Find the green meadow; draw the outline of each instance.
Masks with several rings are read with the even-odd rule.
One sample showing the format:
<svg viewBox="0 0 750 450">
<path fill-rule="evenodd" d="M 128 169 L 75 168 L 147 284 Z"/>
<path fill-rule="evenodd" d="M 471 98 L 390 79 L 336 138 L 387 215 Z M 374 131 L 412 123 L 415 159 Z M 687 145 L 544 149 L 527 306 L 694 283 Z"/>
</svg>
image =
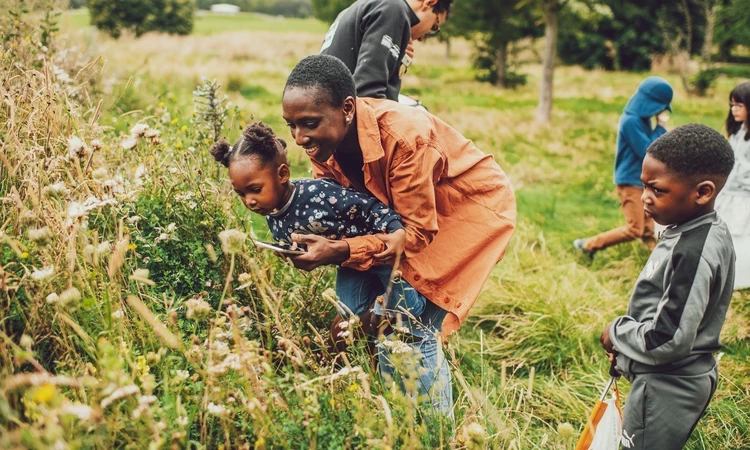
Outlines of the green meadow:
<svg viewBox="0 0 750 450">
<path fill-rule="evenodd" d="M 34 19 L 4 42 L 16 42 L 18 51 L 3 54 L 4 77 L 17 95 L 0 112 L 3 152 L 0 191 L 3 207 L 0 247 L 0 428 L 1 448 L 49 448 L 57 443 L 73 448 L 408 448 L 571 449 L 607 379 L 608 361 L 597 340 L 604 325 L 625 310 L 631 288 L 649 254 L 639 242 L 602 251 L 592 260 L 575 253 L 571 242 L 622 223 L 612 179 L 617 122 L 624 104 L 647 73 L 607 72 L 560 66 L 555 71 L 553 125 L 543 128 L 534 121 L 541 67 L 531 54 L 520 70 L 528 75 L 528 85 L 506 91 L 476 81 L 469 42 L 453 41 L 450 56 L 440 42 L 417 43 L 415 60 L 403 82 L 403 92 L 420 99 L 429 110 L 490 153 L 511 178 L 518 202 L 518 226 L 508 254 L 497 266 L 463 327 L 448 339 L 446 350 L 453 372 L 456 420 L 453 426 L 421 412 L 394 385 L 385 383 L 372 371 L 361 343 L 333 363 L 323 355 L 321 338 L 335 313 L 331 296 L 335 272 L 330 267 L 305 274 L 253 246 L 249 239 L 228 244 L 225 229 L 260 238 L 268 236 L 263 219 L 246 211 L 231 190 L 225 169 L 212 161 L 207 151 L 214 139 L 193 93 L 204 77 L 217 80 L 228 110 L 220 133 L 232 142 L 247 123 L 262 119 L 290 142 L 279 104 L 286 77 L 298 59 L 317 52 L 327 26 L 315 20 L 272 19 L 251 15 L 197 17 L 192 36 L 179 37 L 153 34 L 112 40 L 92 29 L 83 10 L 63 14 L 57 50 L 68 49 L 63 58 L 49 58 L 73 80 L 67 83 L 58 72 L 48 77 L 22 39 L 25 33 L 38 40 Z M 737 292 L 724 328 L 718 391 L 686 449 L 750 449 L 750 292 Z M 727 112 L 727 94 L 748 68 L 731 65 L 707 97 L 688 97 L 675 73 L 659 73 L 676 88 L 669 128 L 696 121 L 720 130 Z M 290 159 L 295 177 L 309 176 L 309 164 L 302 150 L 289 142 Z M 72 203 L 84 204 L 92 195 L 101 202 L 80 215 L 72 214 Z M 34 270 L 51 265 L 55 274 L 44 278 Z M 45 227 L 52 231 L 45 241 L 31 237 Z M 134 137 L 133 127 L 140 124 L 153 131 Z M 72 135 L 85 142 L 88 153 L 69 140 Z M 629 385 L 622 380 L 618 385 L 625 399 Z"/>
</svg>

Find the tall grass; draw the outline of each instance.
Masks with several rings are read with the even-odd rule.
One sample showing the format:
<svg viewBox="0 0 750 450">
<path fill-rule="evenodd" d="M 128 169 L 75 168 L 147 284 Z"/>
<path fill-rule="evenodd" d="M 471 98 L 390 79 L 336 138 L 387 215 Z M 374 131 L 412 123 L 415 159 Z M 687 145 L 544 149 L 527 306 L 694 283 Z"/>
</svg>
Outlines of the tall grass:
<svg viewBox="0 0 750 450">
<path fill-rule="evenodd" d="M 224 174 L 209 158 L 191 94 L 203 75 L 223 82 L 231 103 L 224 132 L 232 139 L 251 118 L 267 120 L 283 137 L 278 100 L 287 72 L 299 58 L 317 50 L 321 36 L 305 33 L 253 32 L 182 38 L 153 35 L 114 42 L 88 31 L 40 45 L 39 15 L 22 13 L 13 1 L 15 16 L 0 17 L 3 102 L 0 106 L 0 290 L 0 448 L 438 448 L 571 449 L 575 440 L 561 424 L 568 422 L 579 431 L 605 380 L 607 363 L 597 343 L 598 333 L 611 318 L 625 310 L 629 291 L 648 253 L 636 243 L 601 252 L 592 263 L 570 251 L 570 240 L 617 224 L 620 220 L 610 181 L 618 110 L 644 75 L 561 69 L 557 72 L 555 126 L 542 130 L 532 124 L 539 68 L 527 65 L 532 85 L 511 93 L 474 82 L 464 43 L 455 43 L 459 55 L 446 62 L 441 45 L 422 44 L 405 86 L 434 112 L 494 156 L 513 179 L 519 200 L 519 227 L 509 253 L 495 270 L 465 326 L 446 344 L 455 382 L 455 426 L 425 414 L 393 384 L 383 382 L 372 369 L 361 341 L 343 355 L 327 355 L 324 336 L 334 313 L 331 268 L 302 273 L 271 254 L 256 250 L 242 235 L 264 237 L 268 230 L 236 201 Z M 688 449 L 748 448 L 748 346 L 750 303 L 745 292 L 735 296 L 725 330 L 719 390 Z M 724 93 L 736 80 L 721 79 L 714 98 L 690 99 L 677 89 L 674 124 L 700 120 L 718 128 L 724 111 Z M 295 175 L 306 176 L 309 167 L 301 150 L 290 148 Z"/>
</svg>

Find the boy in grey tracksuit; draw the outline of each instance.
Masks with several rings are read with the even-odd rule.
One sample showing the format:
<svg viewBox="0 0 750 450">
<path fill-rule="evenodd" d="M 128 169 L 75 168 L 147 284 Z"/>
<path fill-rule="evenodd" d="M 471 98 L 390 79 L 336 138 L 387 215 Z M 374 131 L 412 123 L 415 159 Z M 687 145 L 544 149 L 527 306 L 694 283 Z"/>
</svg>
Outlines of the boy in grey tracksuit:
<svg viewBox="0 0 750 450">
<path fill-rule="evenodd" d="M 622 448 L 658 450 L 682 449 L 715 392 L 718 375 L 714 353 L 721 348 L 719 337 L 732 294 L 735 265 L 734 248 L 728 228 L 713 209 L 715 200 L 734 164 L 734 157 L 730 146 L 718 132 L 702 125 L 693 124 L 680 127 L 658 139 L 649 147 L 642 169 L 644 211 L 658 223 L 668 226 L 638 278 L 625 315 L 616 318 L 605 327 L 600 340 L 611 359 L 616 358 L 616 368 L 632 385 L 623 412 Z"/>
</svg>

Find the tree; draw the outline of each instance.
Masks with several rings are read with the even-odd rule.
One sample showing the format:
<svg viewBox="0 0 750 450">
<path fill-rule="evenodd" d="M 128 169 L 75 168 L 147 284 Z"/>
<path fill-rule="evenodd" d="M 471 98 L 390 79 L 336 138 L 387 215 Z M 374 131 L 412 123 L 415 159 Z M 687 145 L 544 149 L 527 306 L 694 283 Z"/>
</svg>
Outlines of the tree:
<svg viewBox="0 0 750 450">
<path fill-rule="evenodd" d="M 149 31 L 159 31 L 174 34 L 188 34 L 192 31 L 194 6 L 193 0 L 89 0 L 89 11 L 92 24 L 116 38 L 120 36 L 123 30 L 133 31 L 137 37 Z"/>
<path fill-rule="evenodd" d="M 559 17 L 565 7 L 571 8 L 580 16 L 590 15 L 594 17 L 601 15 L 608 15 L 612 13 L 606 5 L 599 4 L 594 0 L 581 1 L 575 0 L 539 0 L 539 5 L 545 22 L 545 41 L 542 56 L 543 71 L 537 113 L 537 121 L 542 124 L 550 124 L 551 118 L 553 91 L 553 82 L 554 68 L 556 61 L 559 30 Z"/>
<path fill-rule="evenodd" d="M 714 41 L 719 47 L 719 58 L 724 61 L 729 61 L 732 57 L 732 50 L 739 45 L 750 47 L 750 0 L 724 0 L 718 8 L 715 26 Z"/>
<path fill-rule="evenodd" d="M 453 11 L 446 27 L 450 33 L 465 37 L 473 43 L 475 48 L 475 68 L 488 71 L 481 79 L 491 82 L 499 87 L 511 87 L 518 78 L 509 68 L 509 48 L 510 44 L 524 37 L 539 37 L 541 30 L 537 23 L 531 3 L 523 0 L 497 0 L 493 1 L 477 0 L 461 0 L 455 2 Z"/>
<path fill-rule="evenodd" d="M 320 20 L 329 23 L 333 23 L 339 13 L 355 2 L 353 0 L 312 0 L 312 5 L 313 15 Z"/>
</svg>

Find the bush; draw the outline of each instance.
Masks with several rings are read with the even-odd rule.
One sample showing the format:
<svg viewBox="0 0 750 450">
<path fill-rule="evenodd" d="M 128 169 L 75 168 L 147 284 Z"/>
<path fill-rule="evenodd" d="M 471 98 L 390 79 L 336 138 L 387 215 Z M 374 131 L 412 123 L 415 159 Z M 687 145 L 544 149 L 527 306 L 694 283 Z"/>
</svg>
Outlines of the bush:
<svg viewBox="0 0 750 450">
<path fill-rule="evenodd" d="M 713 69 L 702 69 L 694 75 L 690 81 L 690 84 L 695 94 L 699 96 L 704 96 L 715 86 L 718 73 Z"/>
<path fill-rule="evenodd" d="M 191 33 L 193 26 L 193 19 L 194 3 L 189 0 L 89 0 L 89 9 L 92 25 L 116 38 L 125 30 L 132 31 L 137 37 L 149 31 L 158 31 L 173 34 L 185 35 Z"/>
</svg>

